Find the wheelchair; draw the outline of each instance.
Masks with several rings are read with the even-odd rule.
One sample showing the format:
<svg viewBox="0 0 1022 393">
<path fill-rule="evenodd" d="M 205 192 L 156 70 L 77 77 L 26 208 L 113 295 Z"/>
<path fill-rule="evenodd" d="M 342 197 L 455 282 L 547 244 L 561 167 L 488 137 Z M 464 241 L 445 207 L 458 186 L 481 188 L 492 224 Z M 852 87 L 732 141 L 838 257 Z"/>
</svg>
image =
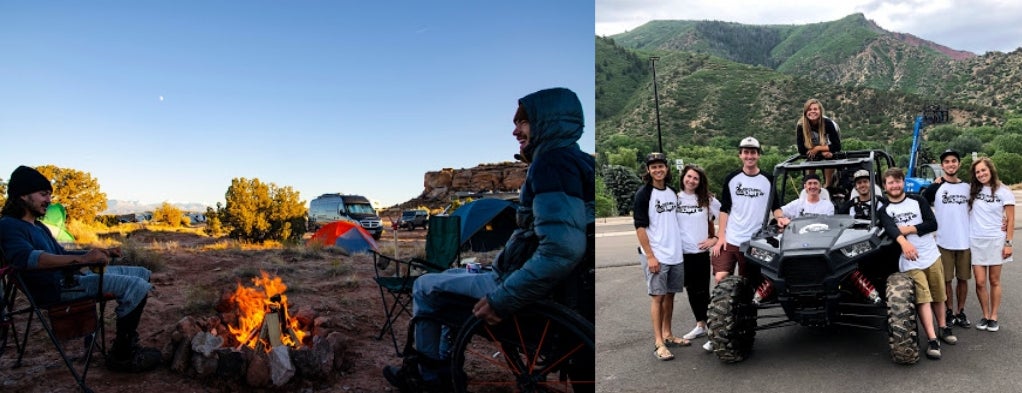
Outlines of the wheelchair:
<svg viewBox="0 0 1022 393">
<path fill-rule="evenodd" d="M 554 290 L 551 297 L 529 305 L 492 326 L 472 315 L 471 308 L 479 299 L 452 293 L 443 298 L 448 303 L 443 309 L 449 313 L 444 316 L 432 315 L 418 315 L 409 322 L 404 351 L 404 367 L 416 367 L 423 360 L 414 349 L 415 324 L 422 319 L 429 319 L 447 327 L 448 331 L 441 346 L 443 361 L 435 366 L 449 367 L 453 392 L 590 392 L 595 390 L 595 332 L 593 320 L 595 270 L 587 266 L 582 273 L 572 273 L 571 279 Z"/>
</svg>

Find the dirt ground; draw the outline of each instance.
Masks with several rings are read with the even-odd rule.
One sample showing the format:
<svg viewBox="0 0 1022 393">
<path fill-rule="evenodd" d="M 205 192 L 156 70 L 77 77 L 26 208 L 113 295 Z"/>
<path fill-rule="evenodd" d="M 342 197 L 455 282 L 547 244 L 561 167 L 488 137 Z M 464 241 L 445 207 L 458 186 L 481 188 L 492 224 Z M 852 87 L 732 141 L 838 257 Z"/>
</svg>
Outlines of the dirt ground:
<svg viewBox="0 0 1022 393">
<path fill-rule="evenodd" d="M 320 316 L 329 318 L 324 330 L 341 332 L 347 337 L 346 369 L 325 380 L 292 382 L 271 391 L 318 392 L 383 392 L 392 391 L 380 372 L 384 365 L 401 363 L 388 336 L 379 341 L 375 339 L 384 320 L 380 292 L 373 279 L 372 257 L 366 254 L 350 256 L 330 249 L 284 248 L 252 250 L 236 246 L 215 247 L 224 240 L 183 233 L 142 231 L 131 234 L 130 241 L 153 253 L 151 257 L 161 261 L 151 280 L 156 288 L 150 297 L 140 327 L 143 345 L 162 348 L 170 342 L 170 334 L 179 320 L 185 316 L 208 317 L 216 315 L 212 307 L 224 291 L 233 291 L 239 281 L 251 286 L 250 278 L 259 275 L 260 269 L 279 276 L 289 287 L 286 293 L 292 309 L 310 307 Z M 0 391 L 21 392 L 71 392 L 79 390 L 73 379 L 37 322 L 33 327 L 28 348 L 21 368 L 11 368 L 17 355 L 12 343 L 0 356 Z M 86 383 L 97 392 L 176 392 L 259 391 L 239 383 L 197 378 L 171 371 L 167 362 L 155 371 L 137 374 L 120 374 L 107 371 L 101 357 L 93 359 Z M 424 254 L 425 229 L 412 231 L 400 230 L 398 244 L 401 259 Z M 393 233 L 389 231 L 382 236 L 379 248 L 390 256 L 395 250 Z M 107 310 L 107 342 L 113 340 L 114 322 L 112 311 Z M 403 341 L 407 318 L 398 321 L 399 344 Z M 81 348 L 81 340 L 67 343 L 70 348 Z"/>
</svg>

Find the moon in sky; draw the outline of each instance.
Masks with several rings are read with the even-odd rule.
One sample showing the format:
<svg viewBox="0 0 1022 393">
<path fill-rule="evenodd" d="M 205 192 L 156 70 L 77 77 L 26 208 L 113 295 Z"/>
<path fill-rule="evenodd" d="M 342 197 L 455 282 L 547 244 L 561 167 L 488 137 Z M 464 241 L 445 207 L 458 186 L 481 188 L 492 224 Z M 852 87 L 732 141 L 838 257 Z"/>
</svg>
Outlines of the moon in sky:
<svg viewBox="0 0 1022 393">
<path fill-rule="evenodd" d="M 162 102 L 164 101 L 164 95 L 163 97 L 162 95 L 158 97 L 159 101 Z"/>
</svg>

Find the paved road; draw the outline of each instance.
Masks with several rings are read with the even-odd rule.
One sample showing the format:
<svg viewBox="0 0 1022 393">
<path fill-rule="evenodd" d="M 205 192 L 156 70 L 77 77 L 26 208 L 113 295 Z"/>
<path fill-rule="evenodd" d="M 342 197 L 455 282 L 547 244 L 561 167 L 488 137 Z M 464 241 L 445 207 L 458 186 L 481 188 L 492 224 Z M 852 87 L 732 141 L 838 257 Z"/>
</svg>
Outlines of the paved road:
<svg viewBox="0 0 1022 393">
<path fill-rule="evenodd" d="M 1003 273 L 1004 292 L 1000 316 L 1001 330 L 993 333 L 971 329 L 955 329 L 961 343 L 955 346 L 943 345 L 943 360 L 933 361 L 923 358 L 915 366 L 900 366 L 889 361 L 886 333 L 848 328 L 813 329 L 796 326 L 757 332 L 753 355 L 742 363 L 730 365 L 722 363 L 699 347 L 706 338 L 698 339 L 692 347 L 672 349 L 677 359 L 663 363 L 654 358 L 648 299 L 636 255 L 636 240 L 630 218 L 600 219 L 597 226 L 597 370 L 598 392 L 657 392 L 661 391 L 750 393 L 781 392 L 1022 392 L 1022 362 L 1018 361 L 1022 340 L 1022 271 L 1017 262 L 1006 266 Z M 695 324 L 685 294 L 677 296 L 674 316 L 675 334 L 684 334 Z M 971 280 L 966 311 L 974 323 L 981 317 Z M 1016 209 L 1016 233 L 1022 233 L 1022 209 Z M 1022 192 L 1016 191 L 1016 199 L 1022 201 Z"/>
</svg>

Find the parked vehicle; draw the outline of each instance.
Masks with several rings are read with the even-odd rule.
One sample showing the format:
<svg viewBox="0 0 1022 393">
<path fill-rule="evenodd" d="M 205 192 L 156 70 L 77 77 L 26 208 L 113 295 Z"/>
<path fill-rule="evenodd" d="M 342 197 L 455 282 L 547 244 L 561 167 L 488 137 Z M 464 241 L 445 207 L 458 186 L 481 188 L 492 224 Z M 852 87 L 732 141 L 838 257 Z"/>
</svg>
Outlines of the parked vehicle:
<svg viewBox="0 0 1022 393">
<path fill-rule="evenodd" d="M 768 210 L 762 229 L 740 247 L 752 272 L 727 277 L 714 288 L 708 312 L 709 337 L 720 360 L 730 363 L 742 361 L 750 354 L 757 330 L 794 325 L 821 328 L 838 325 L 866 328 L 887 333 L 891 359 L 897 364 L 913 364 L 919 360 L 919 351 L 913 281 L 908 275 L 898 272 L 898 247 L 878 223 L 877 203 L 872 203 L 868 220 L 846 215 L 796 217 L 783 231 L 779 231 Z M 838 152 L 832 160 L 804 161 L 795 156 L 777 165 L 774 174 L 778 193 L 769 197 L 787 201 L 797 197 L 797 192 L 786 187 L 807 170 L 833 169 L 844 174 L 864 169 L 868 171 L 872 183 L 880 182 L 883 171 L 893 166 L 893 159 L 882 150 Z"/>
<path fill-rule="evenodd" d="M 413 231 L 416 227 L 420 227 L 426 229 L 428 226 L 429 213 L 425 210 L 414 209 L 416 210 L 404 210 L 398 222 L 398 227 Z"/>
<path fill-rule="evenodd" d="M 309 215 L 309 230 L 314 231 L 326 224 L 342 220 L 346 220 L 356 222 L 377 240 L 381 237 L 383 229 L 380 218 L 368 199 L 360 195 L 345 195 L 333 193 L 321 195 L 310 202 Z"/>
</svg>

